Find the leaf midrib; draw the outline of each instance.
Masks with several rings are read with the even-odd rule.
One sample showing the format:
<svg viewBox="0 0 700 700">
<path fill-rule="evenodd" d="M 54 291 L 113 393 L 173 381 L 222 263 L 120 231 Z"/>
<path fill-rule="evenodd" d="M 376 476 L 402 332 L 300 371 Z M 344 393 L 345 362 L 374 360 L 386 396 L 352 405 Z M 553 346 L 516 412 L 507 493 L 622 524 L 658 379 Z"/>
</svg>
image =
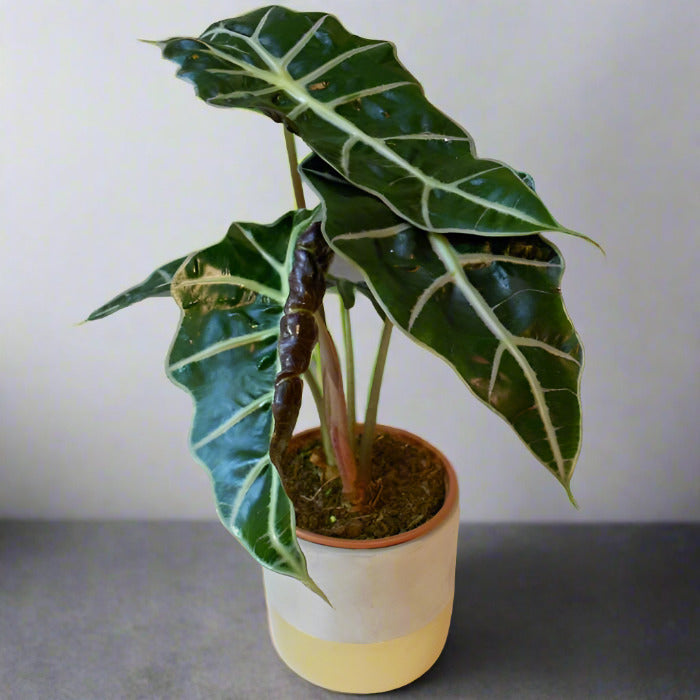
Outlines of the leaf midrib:
<svg viewBox="0 0 700 700">
<path fill-rule="evenodd" d="M 459 262 L 458 256 L 444 236 L 429 234 L 431 246 L 452 277 L 454 283 L 483 322 L 520 366 L 528 382 L 551 449 L 559 478 L 563 484 L 568 483 L 563 456 L 556 435 L 556 430 L 553 424 L 540 382 L 532 368 L 514 341 L 513 336 L 507 331 L 480 294 L 469 282 Z"/>
<path fill-rule="evenodd" d="M 251 38 L 227 28 L 227 33 L 234 35 L 245 41 L 270 68 L 269 72 L 239 60 L 202 39 L 198 39 L 213 55 L 246 71 L 255 78 L 265 81 L 286 92 L 301 105 L 305 104 L 318 116 L 355 140 L 363 143 L 388 160 L 392 162 L 423 183 L 429 191 L 437 189 L 451 193 L 489 210 L 499 212 L 533 225 L 541 225 L 540 221 L 503 205 L 468 193 L 449 183 L 442 182 L 424 172 L 400 156 L 380 141 L 372 137 L 318 100 L 314 99 L 303 86 L 309 81 L 323 75 L 318 69 L 296 80 L 291 77 L 284 66 L 285 57 L 278 59 L 271 54 L 258 42 L 253 39 L 258 34 L 269 13 L 269 11 L 262 19 Z M 385 41 L 367 46 L 366 50 L 379 46 L 387 45 Z M 423 229 L 429 222 L 420 223 L 414 220 L 416 226 Z M 440 231 L 444 230 L 429 226 L 429 230 Z M 390 206 L 388 200 L 378 195 Z"/>
</svg>

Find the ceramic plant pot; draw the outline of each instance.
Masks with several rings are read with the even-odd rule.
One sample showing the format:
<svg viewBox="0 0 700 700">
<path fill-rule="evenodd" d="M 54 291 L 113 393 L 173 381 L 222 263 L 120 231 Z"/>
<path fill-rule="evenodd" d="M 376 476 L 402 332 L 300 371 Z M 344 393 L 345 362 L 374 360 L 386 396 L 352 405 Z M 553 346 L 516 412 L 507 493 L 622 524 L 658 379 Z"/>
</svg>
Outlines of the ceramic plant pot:
<svg viewBox="0 0 700 700">
<path fill-rule="evenodd" d="M 380 426 L 381 430 L 429 449 L 444 463 L 447 485 L 445 503 L 432 519 L 410 532 L 375 540 L 337 539 L 297 529 L 300 546 L 306 557 L 309 573 L 330 600 L 332 607 L 296 580 L 264 569 L 263 574 L 271 638 L 280 658 L 297 674 L 316 685 L 335 691 L 354 693 L 377 693 L 401 687 L 424 674 L 438 658 L 446 641 L 452 611 L 459 516 L 457 479 L 453 468 L 442 454 L 423 440 L 401 430 Z M 313 431 L 307 431 L 296 438 L 303 438 Z"/>
</svg>

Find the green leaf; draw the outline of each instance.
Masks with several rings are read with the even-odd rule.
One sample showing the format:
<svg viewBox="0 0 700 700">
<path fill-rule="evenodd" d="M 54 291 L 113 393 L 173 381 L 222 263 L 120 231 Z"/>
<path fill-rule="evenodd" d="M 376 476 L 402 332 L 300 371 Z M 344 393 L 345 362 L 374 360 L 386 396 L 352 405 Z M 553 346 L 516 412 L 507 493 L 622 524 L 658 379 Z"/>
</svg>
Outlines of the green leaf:
<svg viewBox="0 0 700 700">
<path fill-rule="evenodd" d="M 161 266 L 146 279 L 142 282 L 128 289 L 91 313 L 86 320 L 91 321 L 103 318 L 109 315 L 150 297 L 170 296 L 170 287 L 173 276 L 184 261 L 184 257 Z"/>
<path fill-rule="evenodd" d="M 341 302 L 347 310 L 353 308 L 356 298 L 358 292 L 368 299 L 377 313 L 380 319 L 384 320 L 386 316 L 384 310 L 378 303 L 365 281 L 356 281 L 334 276 L 331 272 L 327 276 L 327 283 L 329 292 L 338 294 L 341 298 Z"/>
<path fill-rule="evenodd" d="M 199 97 L 214 106 L 251 108 L 285 124 L 351 183 L 374 194 L 416 227 L 438 232 L 460 232 L 494 236 L 527 234 L 544 230 L 562 231 L 578 235 L 558 224 L 533 190 L 524 183 L 510 167 L 497 161 L 476 158 L 470 134 L 427 101 L 420 83 L 399 63 L 392 43 L 350 35 L 334 17 L 319 13 L 299 13 L 272 5 L 239 17 L 214 23 L 198 38 L 174 38 L 157 43 L 166 58 L 180 64 L 178 76 L 194 84 Z"/>
<path fill-rule="evenodd" d="M 564 307 L 559 287 L 564 264 L 557 250 L 541 236 L 488 238 L 461 234 L 429 234 L 400 219 L 378 199 L 348 184 L 318 158 L 312 157 L 302 165 L 302 173 L 322 198 L 325 211 L 324 232 L 334 250 L 360 268 L 372 291 L 394 323 L 420 344 L 447 360 L 481 401 L 508 421 L 535 456 L 557 477 L 571 497 L 569 485 L 580 447 L 581 431 L 579 384 L 583 360 L 582 347 Z"/>
<path fill-rule="evenodd" d="M 314 212 L 300 211 L 288 214 L 269 226 L 234 222 L 222 242 L 189 256 L 174 277 L 171 291 L 182 310 L 181 322 L 168 357 L 168 375 L 175 383 L 190 393 L 196 406 L 190 438 L 191 449 L 197 460 L 208 469 L 213 483 L 219 516 L 224 524 L 261 564 L 278 572 L 294 576 L 318 592 L 307 573 L 305 561 L 296 541 L 294 512 L 269 454 L 273 425 L 271 409 L 275 380 L 279 367 L 277 348 L 280 318 L 289 289 L 288 277 L 295 240 L 314 218 Z"/>
<path fill-rule="evenodd" d="M 341 299 L 343 306 L 347 311 L 353 308 L 355 304 L 355 296 L 356 284 L 348 280 L 341 278 L 337 278 L 335 281 L 335 288 Z"/>
</svg>

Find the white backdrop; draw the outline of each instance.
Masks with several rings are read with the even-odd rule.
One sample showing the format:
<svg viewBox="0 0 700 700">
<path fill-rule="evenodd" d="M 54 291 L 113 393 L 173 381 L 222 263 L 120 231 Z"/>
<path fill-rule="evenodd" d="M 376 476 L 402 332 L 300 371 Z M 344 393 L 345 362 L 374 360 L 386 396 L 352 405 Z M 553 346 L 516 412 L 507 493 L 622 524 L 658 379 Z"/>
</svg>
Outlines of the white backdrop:
<svg viewBox="0 0 700 700">
<path fill-rule="evenodd" d="M 607 258 L 582 241 L 554 236 L 568 263 L 562 291 L 588 354 L 583 382 L 584 444 L 573 486 L 582 510 L 571 508 L 561 487 L 530 455 L 506 424 L 476 401 L 446 365 L 394 334 L 379 418 L 419 433 L 439 446 L 457 465 L 463 520 L 694 520 L 700 514 L 698 400 L 698 218 L 698 4 L 693 1 L 628 0 L 419 2 L 415 0 L 291 1 L 292 9 L 330 10 L 355 34 L 394 40 L 404 63 L 423 83 L 430 100 L 471 131 L 481 156 L 502 160 L 534 174 L 539 191 L 558 220 L 597 239 L 607 250 Z M 186 452 L 191 400 L 165 379 L 162 364 L 179 315 L 171 299 L 152 300 L 93 325 L 75 326 L 87 313 L 164 262 L 221 238 L 232 220 L 272 221 L 292 205 L 280 127 L 256 114 L 206 107 L 154 48 L 135 39 L 199 34 L 209 23 L 255 8 L 249 1 L 27 2 L 3 4 L 0 24 L 2 59 L 0 134 L 2 153 L 0 316 L 0 517 L 215 517 L 208 476 Z M 362 379 L 369 370 L 379 330 L 370 309 L 362 307 L 355 321 Z M 302 413 L 302 428 L 315 422 L 308 402 Z"/>
</svg>

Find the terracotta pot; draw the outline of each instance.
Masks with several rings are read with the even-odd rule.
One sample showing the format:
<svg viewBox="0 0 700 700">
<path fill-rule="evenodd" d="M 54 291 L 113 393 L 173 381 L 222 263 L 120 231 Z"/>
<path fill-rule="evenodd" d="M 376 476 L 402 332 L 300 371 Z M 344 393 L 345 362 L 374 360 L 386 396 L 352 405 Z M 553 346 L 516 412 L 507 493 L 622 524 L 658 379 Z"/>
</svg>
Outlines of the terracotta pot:
<svg viewBox="0 0 700 700">
<path fill-rule="evenodd" d="M 306 557 L 310 575 L 329 598 L 331 607 L 297 580 L 263 569 L 270 632 L 273 644 L 282 660 L 296 673 L 312 683 L 331 690 L 350 693 L 376 693 L 398 688 L 420 677 L 435 663 L 445 645 L 452 611 L 459 513 L 456 475 L 448 460 L 436 449 L 416 436 L 398 429 L 377 426 L 398 438 L 424 446 L 435 454 L 444 465 L 447 485 L 445 503 L 432 519 L 410 532 L 375 540 L 354 540 L 333 538 L 298 529 L 299 544 Z M 299 441 L 313 431 L 305 431 L 294 438 Z"/>
</svg>

